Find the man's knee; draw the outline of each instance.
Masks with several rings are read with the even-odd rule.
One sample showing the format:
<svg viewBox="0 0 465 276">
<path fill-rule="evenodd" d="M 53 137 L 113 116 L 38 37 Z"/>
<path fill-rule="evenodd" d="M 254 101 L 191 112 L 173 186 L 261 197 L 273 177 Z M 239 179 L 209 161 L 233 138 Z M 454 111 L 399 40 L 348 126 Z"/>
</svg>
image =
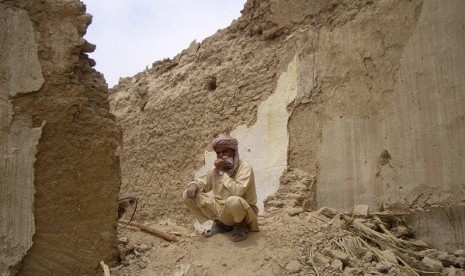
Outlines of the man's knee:
<svg viewBox="0 0 465 276">
<path fill-rule="evenodd" d="M 243 210 L 247 207 L 243 205 L 245 204 L 248 205 L 246 201 L 242 198 L 237 196 L 232 196 L 228 197 L 225 203 L 225 206 L 228 210 L 233 211 Z"/>
</svg>

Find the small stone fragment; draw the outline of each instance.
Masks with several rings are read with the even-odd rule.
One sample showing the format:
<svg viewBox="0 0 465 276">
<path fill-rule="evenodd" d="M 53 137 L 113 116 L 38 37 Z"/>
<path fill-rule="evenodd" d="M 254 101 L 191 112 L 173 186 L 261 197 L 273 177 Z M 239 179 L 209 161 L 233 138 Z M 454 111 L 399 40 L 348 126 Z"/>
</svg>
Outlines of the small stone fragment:
<svg viewBox="0 0 465 276">
<path fill-rule="evenodd" d="M 383 273 L 387 273 L 393 266 L 393 264 L 389 262 L 383 261 L 379 262 L 376 266 L 376 268 L 379 272 Z"/>
<path fill-rule="evenodd" d="M 360 274 L 360 270 L 359 269 L 347 266 L 348 267 L 345 267 L 343 272 L 345 276 L 346 275 L 358 275 Z"/>
<path fill-rule="evenodd" d="M 463 269 L 465 269 L 465 257 L 457 257 L 456 261 L 455 266 L 459 266 Z"/>
<path fill-rule="evenodd" d="M 368 263 L 372 262 L 373 261 L 375 256 L 374 253 L 370 252 L 372 251 L 367 251 L 362 258 L 363 262 Z"/>
<path fill-rule="evenodd" d="M 392 250 L 386 249 L 388 250 L 381 251 L 382 256 L 389 262 L 394 264 L 397 263 L 397 258 L 395 254 Z"/>
<path fill-rule="evenodd" d="M 368 216 L 369 212 L 369 206 L 367 205 L 355 205 L 353 208 L 353 215 L 357 216 L 361 216 L 364 217 Z"/>
<path fill-rule="evenodd" d="M 327 264 L 329 265 L 331 262 L 331 260 L 323 255 L 319 253 L 316 253 L 315 260 L 320 263 Z"/>
<path fill-rule="evenodd" d="M 333 259 L 332 264 L 331 262 L 331 267 L 340 271 L 343 271 L 343 263 L 338 259 Z"/>
<path fill-rule="evenodd" d="M 398 238 L 404 237 L 408 237 L 411 233 L 410 229 L 408 227 L 401 225 L 399 225 L 393 229 L 393 234 Z"/>
<path fill-rule="evenodd" d="M 390 270 L 389 268 L 388 275 L 389 275 L 392 276 L 390 275 L 395 276 L 402 276 L 404 275 L 400 270 L 398 267 L 394 266 L 393 267 L 392 266 Z"/>
<path fill-rule="evenodd" d="M 137 251 L 142 252 L 146 252 L 151 249 L 150 248 L 147 244 L 143 243 L 141 244 L 136 247 Z"/>
<path fill-rule="evenodd" d="M 297 208 L 289 208 L 287 211 L 288 215 L 290 216 L 294 216 L 298 215 L 303 212 L 303 208 L 299 207 L 295 207 Z"/>
<path fill-rule="evenodd" d="M 299 273 L 302 269 L 302 265 L 297 261 L 296 260 L 292 260 L 286 265 L 285 269 L 291 274 Z"/>
<path fill-rule="evenodd" d="M 438 260 L 430 258 L 430 257 L 427 256 L 423 258 L 422 263 L 423 263 L 427 266 L 437 271 L 441 271 L 444 268 L 442 262 Z"/>
<path fill-rule="evenodd" d="M 329 224 L 330 224 L 336 227 L 341 227 L 344 223 L 342 219 L 341 220 L 341 215 L 339 214 L 335 215 L 329 222 Z"/>
<path fill-rule="evenodd" d="M 143 269 L 143 268 L 147 267 L 148 263 L 144 262 L 138 262 L 137 264 L 139 268 Z"/>
<path fill-rule="evenodd" d="M 460 275 L 455 267 L 447 267 L 449 268 L 445 268 L 442 272 L 442 275 L 447 276 L 456 276 Z"/>
<path fill-rule="evenodd" d="M 339 260 L 345 265 L 347 265 L 349 262 L 349 255 L 341 251 L 337 250 L 331 250 L 331 255 L 335 258 Z"/>
<path fill-rule="evenodd" d="M 465 257 L 465 250 L 461 249 L 457 250 L 454 252 L 454 254 L 455 256 L 460 257 Z"/>
<path fill-rule="evenodd" d="M 429 248 L 427 247 L 429 247 L 428 244 L 427 245 L 424 241 L 417 239 L 415 240 L 411 240 L 410 242 L 415 245 L 419 247 Z"/>
<path fill-rule="evenodd" d="M 130 241 L 129 240 L 127 237 L 123 236 L 119 238 L 118 237 L 118 242 L 124 244 L 126 244 Z"/>
<path fill-rule="evenodd" d="M 335 210 L 331 208 L 325 207 L 321 207 L 318 211 L 318 213 L 325 216 L 329 218 L 333 218 L 338 212 Z"/>
<path fill-rule="evenodd" d="M 457 261 L 457 257 L 453 255 L 448 254 L 447 252 L 440 251 L 437 257 L 438 260 L 441 261 L 444 267 L 454 266 Z"/>
</svg>

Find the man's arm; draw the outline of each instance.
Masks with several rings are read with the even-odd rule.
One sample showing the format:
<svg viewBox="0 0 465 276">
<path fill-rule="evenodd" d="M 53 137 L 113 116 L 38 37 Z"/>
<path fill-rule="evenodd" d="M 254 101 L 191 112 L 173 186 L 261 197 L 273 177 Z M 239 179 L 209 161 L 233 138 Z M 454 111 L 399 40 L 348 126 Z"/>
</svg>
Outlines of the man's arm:
<svg viewBox="0 0 465 276">
<path fill-rule="evenodd" d="M 199 191 L 203 192 L 207 192 L 211 190 L 212 188 L 211 179 L 211 175 L 210 171 L 205 174 L 197 178 L 193 181 L 188 184 L 187 189 L 187 197 L 193 199 L 194 199 Z"/>
<path fill-rule="evenodd" d="M 230 178 L 228 174 L 224 174 L 222 178 L 223 185 L 227 188 L 231 196 L 238 196 L 243 197 L 252 184 L 253 185 L 255 180 L 253 170 L 249 165 L 242 165 L 237 172 L 234 178 Z"/>
<path fill-rule="evenodd" d="M 210 169 L 207 173 L 198 177 L 192 182 L 190 183 L 196 183 L 198 186 L 200 191 L 204 192 L 208 192 L 212 190 L 211 171 Z"/>
</svg>

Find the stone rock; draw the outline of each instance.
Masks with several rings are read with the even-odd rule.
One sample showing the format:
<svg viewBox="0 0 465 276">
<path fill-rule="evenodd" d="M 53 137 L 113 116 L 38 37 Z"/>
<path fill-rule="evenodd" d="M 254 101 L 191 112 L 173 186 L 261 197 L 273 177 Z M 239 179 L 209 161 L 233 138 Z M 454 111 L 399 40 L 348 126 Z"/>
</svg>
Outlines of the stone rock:
<svg viewBox="0 0 465 276">
<path fill-rule="evenodd" d="M 344 268 L 343 275 L 359 275 L 360 273 L 360 269 L 355 268 L 347 266 L 347 267 Z"/>
<path fill-rule="evenodd" d="M 375 256 L 371 251 L 366 251 L 366 252 L 362 258 L 362 261 L 366 263 L 369 263 L 373 261 Z"/>
<path fill-rule="evenodd" d="M 385 259 L 389 262 L 393 263 L 393 264 L 397 263 L 397 258 L 394 252 L 393 251 L 388 249 L 389 250 L 385 250 L 380 252 Z"/>
<path fill-rule="evenodd" d="M 293 207 L 295 208 L 291 208 L 287 209 L 287 214 L 290 216 L 294 216 L 298 215 L 304 211 L 303 208 L 299 207 Z"/>
<path fill-rule="evenodd" d="M 390 270 L 389 268 L 388 275 L 391 276 L 404 276 L 404 275 L 400 270 L 398 267 L 394 266 L 393 267 L 392 266 Z"/>
<path fill-rule="evenodd" d="M 364 217 L 368 216 L 369 212 L 369 206 L 367 205 L 355 205 L 353 208 L 353 212 L 352 210 L 353 215 L 357 216 L 361 216 Z"/>
<path fill-rule="evenodd" d="M 142 243 L 143 244 L 138 245 L 136 248 L 137 251 L 142 252 L 146 252 L 150 250 L 152 248 L 146 244 Z"/>
<path fill-rule="evenodd" d="M 317 253 L 315 257 L 315 260 L 320 263 L 330 265 L 331 261 L 330 259 L 319 253 Z"/>
<path fill-rule="evenodd" d="M 177 266 L 177 271 L 172 275 L 175 276 L 182 276 L 187 275 L 190 269 L 191 265 L 189 264 L 181 264 Z"/>
<path fill-rule="evenodd" d="M 343 271 L 343 263 L 338 259 L 333 259 L 332 264 L 331 262 L 331 267 L 332 267 L 337 270 L 342 271 Z"/>
<path fill-rule="evenodd" d="M 329 225 L 330 224 L 337 227 L 341 227 L 344 223 L 344 222 L 341 218 L 341 214 L 337 214 L 329 221 Z"/>
<path fill-rule="evenodd" d="M 457 268 L 453 267 L 447 267 L 449 268 L 445 268 L 442 272 L 442 275 L 447 276 L 456 276 L 460 275 L 458 273 Z"/>
<path fill-rule="evenodd" d="M 144 262 L 138 262 L 137 264 L 139 268 L 143 269 L 143 268 L 147 267 L 148 263 Z"/>
<path fill-rule="evenodd" d="M 286 265 L 285 269 L 291 274 L 299 273 L 302 269 L 302 265 L 297 261 L 296 260 L 292 260 Z"/>
<path fill-rule="evenodd" d="M 341 251 L 337 250 L 331 250 L 330 252 L 333 257 L 341 261 L 344 265 L 348 265 L 349 261 L 349 255 Z"/>
<path fill-rule="evenodd" d="M 465 257 L 465 250 L 461 249 L 457 250 L 454 252 L 454 254 L 455 256 L 460 257 Z"/>
<path fill-rule="evenodd" d="M 123 236 L 118 238 L 118 242 L 124 244 L 128 244 L 129 240 L 128 237 Z"/>
<path fill-rule="evenodd" d="M 129 261 L 134 260 L 134 259 L 136 255 L 131 253 L 132 254 L 127 254 L 124 259 L 127 261 Z"/>
<path fill-rule="evenodd" d="M 459 266 L 463 269 L 465 269 L 465 257 L 457 257 L 456 261 L 455 266 Z"/>
<path fill-rule="evenodd" d="M 394 235 L 398 238 L 405 237 L 409 236 L 411 234 L 411 230 L 407 227 L 402 225 L 398 225 L 400 226 L 395 227 L 392 231 Z"/>
<path fill-rule="evenodd" d="M 431 268 L 437 271 L 441 271 L 444 268 L 442 262 L 440 261 L 427 256 L 425 256 L 422 261 L 422 263 Z"/>
<path fill-rule="evenodd" d="M 133 252 L 135 255 L 135 256 L 140 257 L 142 255 L 141 251 L 140 253 L 137 249 L 134 249 Z"/>
<path fill-rule="evenodd" d="M 284 270 L 283 269 L 278 263 L 274 262 L 271 264 L 272 270 L 273 275 L 279 276 L 277 275 L 283 275 Z"/>
<path fill-rule="evenodd" d="M 337 214 L 339 213 L 335 210 L 331 208 L 327 207 L 321 207 L 318 211 L 318 213 L 325 216 L 329 218 L 332 218 Z"/>
<path fill-rule="evenodd" d="M 275 259 L 276 263 L 281 267 L 285 267 L 288 263 L 289 257 L 288 255 L 280 255 L 282 256 L 277 256 Z"/>
<path fill-rule="evenodd" d="M 446 267 L 453 266 L 457 261 L 457 257 L 453 255 L 451 255 L 446 252 L 440 251 L 437 257 L 438 260 L 442 262 L 443 266 Z"/>
<path fill-rule="evenodd" d="M 376 266 L 376 268 L 379 272 L 383 273 L 387 273 L 393 266 L 393 264 L 389 262 L 383 261 L 379 262 Z"/>
</svg>

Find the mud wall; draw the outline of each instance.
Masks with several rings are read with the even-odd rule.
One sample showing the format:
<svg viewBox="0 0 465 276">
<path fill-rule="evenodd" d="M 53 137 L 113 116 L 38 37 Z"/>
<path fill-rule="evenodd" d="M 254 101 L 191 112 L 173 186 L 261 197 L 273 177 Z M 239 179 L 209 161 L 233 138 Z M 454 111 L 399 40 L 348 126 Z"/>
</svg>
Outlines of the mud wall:
<svg viewBox="0 0 465 276">
<path fill-rule="evenodd" d="M 328 114 L 328 119 L 322 127 L 322 142 L 319 154 L 321 166 L 317 197 L 319 205 L 328 205 L 343 209 L 347 209 L 360 202 L 364 202 L 374 209 L 396 205 L 396 208 L 423 207 L 438 204 L 464 202 L 465 164 L 463 156 L 465 152 L 465 110 L 463 106 L 465 99 L 465 56 L 463 49 L 465 38 L 463 30 L 465 22 L 460 15 L 465 9 L 464 3 L 459 1 L 444 3 L 424 1 L 420 14 L 416 14 L 414 9 L 394 9 L 395 15 L 388 19 L 382 17 L 387 11 L 380 10 L 379 16 L 384 21 L 366 27 L 356 19 L 350 23 L 350 31 L 342 29 L 345 34 L 336 34 L 346 38 L 337 41 L 345 41 L 342 46 L 353 60 L 353 67 L 347 71 L 350 76 L 343 89 L 336 91 L 334 100 L 347 99 L 347 105 L 353 105 L 351 97 L 360 98 L 362 102 L 347 108 L 344 113 Z M 382 34 L 375 25 L 390 25 L 389 32 Z M 337 97 L 337 93 L 344 93 L 348 96 Z M 373 39 L 378 32 L 380 39 Z M 342 191 L 335 195 L 334 190 Z M 336 58 L 331 63 L 339 62 Z M 358 75 L 359 80 L 353 80 Z"/>
<path fill-rule="evenodd" d="M 93 69 L 94 62 L 88 58 L 86 53 L 94 50 L 95 46 L 88 43 L 82 38 L 91 19 L 80 1 L 8 1 L 0 3 L 0 61 L 0 222 L 0 275 L 99 275 L 99 260 L 114 261 L 116 252 L 116 214 L 120 182 L 118 157 L 115 152 L 121 141 L 120 131 L 109 111 L 107 100 L 108 90 L 102 76 Z"/>
<path fill-rule="evenodd" d="M 204 155 L 212 136 L 220 132 L 228 132 L 236 135 L 243 146 L 241 156 L 256 168 L 256 175 L 273 176 L 256 184 L 268 208 L 317 208 L 324 205 L 347 211 L 357 204 L 367 204 L 372 211 L 383 209 L 410 211 L 435 206 L 459 206 L 463 201 L 465 174 L 463 156 L 465 149 L 464 130 L 464 55 L 460 48 L 464 45 L 464 19 L 460 14 L 465 8 L 460 0 L 439 3 L 435 1 L 303 1 L 248 1 L 239 19 L 226 29 L 199 43 L 193 42 L 190 47 L 174 58 L 154 63 L 152 68 L 123 80 L 112 90 L 111 107 L 123 129 L 122 178 L 122 193 L 139 196 L 142 204 L 141 217 L 177 216 L 184 213 L 179 196 L 196 171 L 211 160 Z M 279 108 L 264 108 L 273 96 L 286 95 L 278 99 L 286 104 L 285 113 Z M 288 160 L 276 159 L 269 152 L 280 152 L 284 146 Z M 287 138 L 274 134 L 284 123 L 287 128 Z M 465 243 L 459 237 L 456 245 Z M 273 120 L 277 115 L 285 120 Z"/>
</svg>

